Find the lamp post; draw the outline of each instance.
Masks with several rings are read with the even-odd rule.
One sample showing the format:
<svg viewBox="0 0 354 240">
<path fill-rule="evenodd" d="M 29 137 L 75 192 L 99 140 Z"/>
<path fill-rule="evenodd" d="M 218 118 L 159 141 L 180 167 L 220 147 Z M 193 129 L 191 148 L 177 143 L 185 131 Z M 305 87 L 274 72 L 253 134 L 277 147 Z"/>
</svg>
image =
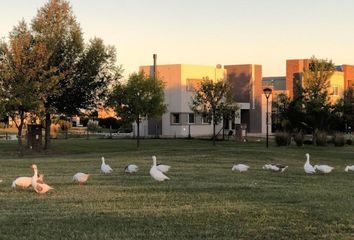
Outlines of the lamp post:
<svg viewBox="0 0 354 240">
<path fill-rule="evenodd" d="M 272 93 L 272 89 L 270 88 L 264 88 L 263 91 L 267 100 L 266 115 L 266 146 L 268 149 L 268 124 L 269 126 L 268 105 L 269 97 Z"/>
</svg>

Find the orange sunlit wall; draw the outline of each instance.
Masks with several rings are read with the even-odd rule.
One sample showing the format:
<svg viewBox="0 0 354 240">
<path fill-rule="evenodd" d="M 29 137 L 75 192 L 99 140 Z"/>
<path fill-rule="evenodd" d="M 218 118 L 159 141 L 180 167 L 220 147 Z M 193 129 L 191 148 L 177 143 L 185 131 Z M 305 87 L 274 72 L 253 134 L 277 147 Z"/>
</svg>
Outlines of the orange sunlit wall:
<svg viewBox="0 0 354 240">
<path fill-rule="evenodd" d="M 344 79 L 344 88 L 347 89 L 349 87 L 353 86 L 354 82 L 354 65 L 343 65 Z"/>
<path fill-rule="evenodd" d="M 301 73 L 305 70 L 303 69 L 308 69 L 310 63 L 310 59 L 294 59 L 290 60 L 286 60 L 286 88 L 289 92 L 289 97 L 293 99 L 296 90 L 295 88 L 295 84 L 296 82 L 301 80 Z"/>
</svg>

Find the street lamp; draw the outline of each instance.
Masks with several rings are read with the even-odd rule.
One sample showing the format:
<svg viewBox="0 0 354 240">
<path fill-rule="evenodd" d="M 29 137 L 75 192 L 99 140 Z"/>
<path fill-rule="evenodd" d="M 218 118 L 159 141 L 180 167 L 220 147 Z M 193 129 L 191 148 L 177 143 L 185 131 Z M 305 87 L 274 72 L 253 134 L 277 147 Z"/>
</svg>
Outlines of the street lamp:
<svg viewBox="0 0 354 240">
<path fill-rule="evenodd" d="M 268 126 L 269 122 L 268 109 L 268 103 L 269 97 L 272 93 L 272 89 L 270 88 L 264 88 L 263 91 L 267 100 L 266 115 L 266 146 L 268 149 Z"/>
</svg>

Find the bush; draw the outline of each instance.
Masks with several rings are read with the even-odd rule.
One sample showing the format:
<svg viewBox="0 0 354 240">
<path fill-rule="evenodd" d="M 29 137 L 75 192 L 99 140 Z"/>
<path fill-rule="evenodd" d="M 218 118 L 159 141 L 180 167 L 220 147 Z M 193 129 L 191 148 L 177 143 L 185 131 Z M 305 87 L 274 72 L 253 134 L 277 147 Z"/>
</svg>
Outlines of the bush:
<svg viewBox="0 0 354 240">
<path fill-rule="evenodd" d="M 1 129 L 5 129 L 6 127 L 6 123 L 2 122 L 0 122 L 0 127 Z"/>
<path fill-rule="evenodd" d="M 290 134 L 286 132 L 276 132 L 275 137 L 276 144 L 279 146 L 288 146 L 291 142 Z"/>
<path fill-rule="evenodd" d="M 345 142 L 344 135 L 343 133 L 338 132 L 334 134 L 334 145 L 337 146 L 344 146 Z"/>
<path fill-rule="evenodd" d="M 119 129 L 122 125 L 121 121 L 117 120 L 116 118 L 111 117 L 107 118 L 99 119 L 99 126 L 101 127 L 108 128 L 112 127 L 112 129 Z"/>
<path fill-rule="evenodd" d="M 352 145 L 352 140 L 351 139 L 347 139 L 346 142 L 347 145 Z"/>
<path fill-rule="evenodd" d="M 69 131 L 67 130 L 71 129 L 72 125 L 71 122 L 70 122 L 66 120 L 62 120 L 62 119 L 58 121 L 58 123 L 60 126 L 61 131 Z"/>
<path fill-rule="evenodd" d="M 315 144 L 318 146 L 326 146 L 327 144 L 327 133 L 323 131 L 317 131 L 315 134 Z"/>
<path fill-rule="evenodd" d="M 93 132 L 97 132 L 99 130 L 99 126 L 98 121 L 90 120 L 89 120 L 87 124 L 87 130 Z"/>
<path fill-rule="evenodd" d="M 296 133 L 294 137 L 294 141 L 295 141 L 297 146 L 299 147 L 303 146 L 304 142 L 304 137 L 302 132 L 301 131 L 297 133 Z"/>
</svg>

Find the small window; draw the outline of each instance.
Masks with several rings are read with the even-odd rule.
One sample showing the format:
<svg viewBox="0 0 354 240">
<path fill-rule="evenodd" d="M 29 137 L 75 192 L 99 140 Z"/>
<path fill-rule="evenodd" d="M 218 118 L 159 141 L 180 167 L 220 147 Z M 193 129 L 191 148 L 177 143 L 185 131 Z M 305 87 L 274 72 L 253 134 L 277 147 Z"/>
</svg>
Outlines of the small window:
<svg viewBox="0 0 354 240">
<path fill-rule="evenodd" d="M 202 124 L 211 124 L 211 119 L 207 114 L 203 114 L 202 117 Z"/>
<path fill-rule="evenodd" d="M 180 124 L 180 114 L 178 113 L 172 113 L 171 116 L 171 123 L 174 124 Z"/>
<path fill-rule="evenodd" d="M 188 123 L 190 124 L 194 124 L 195 122 L 195 114 L 193 113 L 189 113 L 188 116 Z"/>
<path fill-rule="evenodd" d="M 338 96 L 339 95 L 338 86 L 333 86 L 333 91 L 332 95 Z"/>
</svg>

